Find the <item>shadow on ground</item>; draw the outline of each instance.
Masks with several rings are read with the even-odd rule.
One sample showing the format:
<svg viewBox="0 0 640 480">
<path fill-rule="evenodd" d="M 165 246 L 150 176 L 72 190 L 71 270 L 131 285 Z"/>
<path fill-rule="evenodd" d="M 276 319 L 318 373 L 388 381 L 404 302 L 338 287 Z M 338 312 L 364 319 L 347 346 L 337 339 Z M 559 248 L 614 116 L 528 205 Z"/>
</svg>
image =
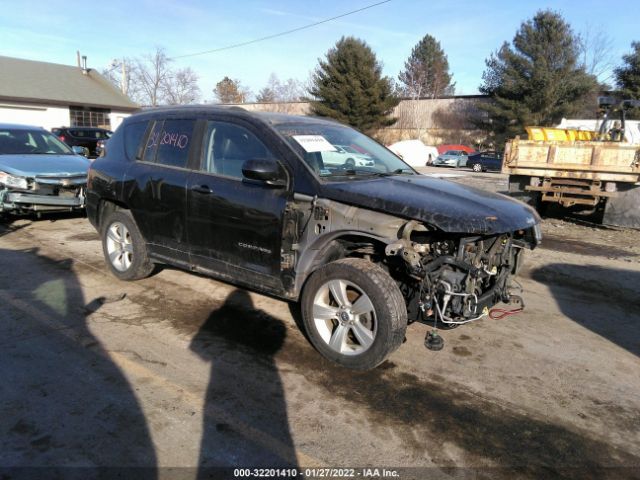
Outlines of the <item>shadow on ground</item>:
<svg viewBox="0 0 640 480">
<path fill-rule="evenodd" d="M 87 327 L 85 312 L 97 309 L 100 299 L 87 303 L 69 260 L 58 262 L 39 254 L 37 248 L 19 251 L 0 249 L 2 264 L 0 271 L 0 352 L 0 478 L 111 478 L 116 475 L 146 479 L 157 478 L 156 457 L 145 418 L 131 387 L 122 373 Z"/>
<path fill-rule="evenodd" d="M 248 293 L 243 290 L 234 290 L 227 298 L 222 306 L 211 313 L 192 340 L 191 347 L 198 355 L 211 363 L 210 380 L 206 395 L 204 421 L 199 463 L 199 478 L 210 478 L 214 467 L 296 468 L 296 454 L 289 429 L 286 403 L 281 380 L 274 357 L 283 346 L 287 333 L 284 323 L 260 310 L 256 310 Z M 221 411 L 229 414 L 230 422 L 226 422 Z M 251 357 L 247 362 L 247 352 Z"/>
<path fill-rule="evenodd" d="M 592 265 L 551 264 L 533 270 L 530 274 L 534 280 L 548 285 L 563 314 L 575 322 L 634 354 L 640 356 L 640 271 L 616 269 Z"/>
<path fill-rule="evenodd" d="M 425 464 L 442 468 L 455 467 L 460 458 L 450 458 L 448 445 L 454 445 L 463 450 L 474 465 L 489 463 L 497 468 L 451 469 L 455 478 L 572 478 L 580 479 L 635 478 L 640 459 L 637 455 L 607 443 L 585 431 L 575 430 L 564 425 L 530 415 L 513 408 L 508 408 L 473 394 L 464 387 L 447 382 L 437 374 L 432 374 L 427 381 L 409 373 L 399 371 L 391 360 L 371 372 L 355 372 L 336 366 L 321 358 L 300 336 L 290 336 L 275 357 L 282 369 L 294 369 L 321 391 L 329 392 L 343 410 L 357 412 L 367 418 L 354 417 L 354 422 L 363 421 L 383 438 L 389 435 L 401 438 L 408 454 L 418 458 L 425 456 Z M 281 321 L 252 308 L 250 302 L 244 302 L 220 318 L 236 318 L 237 322 L 216 322 L 219 328 L 209 333 L 230 342 L 229 348 L 239 347 L 239 359 L 246 355 L 263 357 L 270 372 L 272 359 L 270 349 L 266 355 L 260 352 L 281 327 Z M 318 399 L 318 409 L 334 408 Z M 376 447 L 382 453 L 385 447 L 382 441 Z"/>
</svg>

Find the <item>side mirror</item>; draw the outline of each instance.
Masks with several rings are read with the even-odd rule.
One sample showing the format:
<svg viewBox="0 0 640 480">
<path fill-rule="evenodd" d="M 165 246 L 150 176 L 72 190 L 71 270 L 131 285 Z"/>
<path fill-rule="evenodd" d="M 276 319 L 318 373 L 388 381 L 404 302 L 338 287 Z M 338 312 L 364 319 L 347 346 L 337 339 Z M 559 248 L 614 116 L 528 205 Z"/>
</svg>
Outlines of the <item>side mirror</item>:
<svg viewBox="0 0 640 480">
<path fill-rule="evenodd" d="M 72 146 L 71 148 L 73 152 L 77 155 L 80 155 L 88 158 L 89 156 L 89 149 L 85 147 L 79 146 Z"/>
<path fill-rule="evenodd" d="M 244 162 L 242 166 L 242 172 L 244 177 L 249 180 L 266 184 L 275 187 L 282 187 L 286 186 L 286 176 L 281 166 L 275 160 L 269 159 L 251 159 Z"/>
</svg>

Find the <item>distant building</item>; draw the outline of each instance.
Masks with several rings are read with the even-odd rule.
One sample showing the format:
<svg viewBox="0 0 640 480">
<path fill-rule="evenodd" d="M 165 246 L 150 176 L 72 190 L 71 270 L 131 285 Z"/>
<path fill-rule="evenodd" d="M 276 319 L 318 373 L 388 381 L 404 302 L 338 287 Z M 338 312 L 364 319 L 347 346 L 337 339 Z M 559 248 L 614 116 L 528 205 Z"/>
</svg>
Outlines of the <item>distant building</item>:
<svg viewBox="0 0 640 480">
<path fill-rule="evenodd" d="M 95 70 L 86 68 L 0 56 L 0 123 L 14 123 L 40 126 L 46 129 L 65 126 L 88 126 L 115 129 L 123 120 L 139 107 Z"/>
</svg>

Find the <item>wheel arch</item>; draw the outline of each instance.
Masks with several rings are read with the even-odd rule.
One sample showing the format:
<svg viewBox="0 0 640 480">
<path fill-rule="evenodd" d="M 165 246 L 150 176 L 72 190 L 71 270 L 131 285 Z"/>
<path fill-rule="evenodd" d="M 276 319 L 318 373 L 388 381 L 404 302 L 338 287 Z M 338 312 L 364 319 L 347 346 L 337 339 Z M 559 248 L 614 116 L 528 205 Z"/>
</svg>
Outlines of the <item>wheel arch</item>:
<svg viewBox="0 0 640 480">
<path fill-rule="evenodd" d="M 129 210 L 128 206 L 122 202 L 117 201 L 112 199 L 101 199 L 98 204 L 97 218 L 98 220 L 97 228 L 101 229 L 103 224 L 103 220 L 110 214 L 115 211 L 120 210 Z"/>
<path fill-rule="evenodd" d="M 375 235 L 355 230 L 346 230 L 326 235 L 318 239 L 308 248 L 304 250 L 296 265 L 296 273 L 293 294 L 298 299 L 308 278 L 320 267 L 341 258 L 360 257 L 367 255 L 366 248 L 372 249 L 373 254 L 378 253 L 384 254 L 384 249 L 389 242 L 384 239 Z"/>
</svg>

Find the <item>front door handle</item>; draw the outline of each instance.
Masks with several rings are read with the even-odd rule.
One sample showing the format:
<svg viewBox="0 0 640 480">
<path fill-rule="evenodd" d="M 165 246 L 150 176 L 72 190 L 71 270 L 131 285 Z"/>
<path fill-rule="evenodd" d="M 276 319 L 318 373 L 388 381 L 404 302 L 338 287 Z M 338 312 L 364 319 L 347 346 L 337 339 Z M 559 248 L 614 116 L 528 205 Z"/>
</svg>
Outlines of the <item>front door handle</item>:
<svg viewBox="0 0 640 480">
<path fill-rule="evenodd" d="M 192 191 L 203 194 L 210 194 L 213 192 L 212 191 L 208 185 L 197 185 L 192 187 Z"/>
</svg>

